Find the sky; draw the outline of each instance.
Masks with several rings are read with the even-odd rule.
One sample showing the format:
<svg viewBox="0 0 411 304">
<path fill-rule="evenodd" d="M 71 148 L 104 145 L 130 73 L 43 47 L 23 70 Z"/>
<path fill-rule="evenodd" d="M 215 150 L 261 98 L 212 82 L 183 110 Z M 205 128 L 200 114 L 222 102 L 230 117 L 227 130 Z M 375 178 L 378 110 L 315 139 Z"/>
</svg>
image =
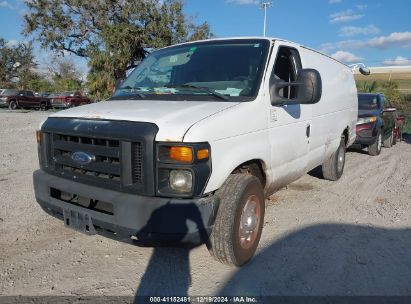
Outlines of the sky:
<svg viewBox="0 0 411 304">
<path fill-rule="evenodd" d="M 272 0 L 272 6 L 267 11 L 267 36 L 281 38 L 293 41 L 318 50 L 346 63 L 353 63 L 362 62 L 370 66 L 411 65 L 411 0 Z M 260 0 L 184 0 L 186 14 L 190 16 L 198 23 L 206 21 L 210 24 L 212 32 L 219 38 L 245 36 L 262 36 L 264 11 L 260 7 Z M 27 10 L 22 0 L 0 0 L 0 36 L 8 41 L 12 45 L 19 41 L 24 41 L 28 39 L 21 35 L 23 24 L 23 16 Z M 50 53 L 36 48 L 36 55 L 38 63 L 45 64 L 48 60 Z M 77 61 L 82 66 L 84 62 Z"/>
</svg>

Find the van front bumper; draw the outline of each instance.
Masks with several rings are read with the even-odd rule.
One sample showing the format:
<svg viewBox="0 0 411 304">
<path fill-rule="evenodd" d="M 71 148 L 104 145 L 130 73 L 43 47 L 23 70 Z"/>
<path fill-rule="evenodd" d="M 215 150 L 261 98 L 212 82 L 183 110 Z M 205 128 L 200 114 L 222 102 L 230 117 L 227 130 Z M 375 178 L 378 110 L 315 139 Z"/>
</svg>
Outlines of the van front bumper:
<svg viewBox="0 0 411 304">
<path fill-rule="evenodd" d="M 149 197 L 99 188 L 54 176 L 38 169 L 33 174 L 33 180 L 36 200 L 45 212 L 64 221 L 64 224 L 88 234 L 97 233 L 118 240 L 139 245 L 154 246 L 196 245 L 206 242 L 212 228 L 218 207 L 218 200 L 216 196 L 201 198 L 184 199 L 153 197 Z M 68 200 L 59 199 L 55 192 L 72 194 L 79 197 L 88 198 L 95 202 L 102 201 L 107 205 L 111 205 L 110 211 L 101 211 L 91 207 L 74 203 Z"/>
</svg>

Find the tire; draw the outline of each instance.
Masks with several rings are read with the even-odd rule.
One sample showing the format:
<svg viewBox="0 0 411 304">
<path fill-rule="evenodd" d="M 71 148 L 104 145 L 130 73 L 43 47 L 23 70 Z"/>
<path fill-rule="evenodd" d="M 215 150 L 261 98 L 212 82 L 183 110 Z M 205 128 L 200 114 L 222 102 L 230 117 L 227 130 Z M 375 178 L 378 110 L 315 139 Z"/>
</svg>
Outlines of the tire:
<svg viewBox="0 0 411 304">
<path fill-rule="evenodd" d="M 42 111 L 47 111 L 47 105 L 45 103 L 41 103 L 40 106 L 39 110 Z"/>
<path fill-rule="evenodd" d="M 373 144 L 368 147 L 368 154 L 372 156 L 376 156 L 380 154 L 381 153 L 382 145 L 382 132 L 380 128 L 377 132 L 376 140 Z"/>
<path fill-rule="evenodd" d="M 220 204 L 212 232 L 208 241 L 207 246 L 210 253 L 215 259 L 225 264 L 240 266 L 248 262 L 253 256 L 255 252 L 261 236 L 264 221 L 265 207 L 265 199 L 262 186 L 259 180 L 255 176 L 244 174 L 232 174 L 216 194 L 220 199 Z M 245 230 L 250 223 L 255 228 L 251 230 Z"/>
<path fill-rule="evenodd" d="M 342 176 L 345 165 L 346 148 L 345 141 L 345 137 L 343 136 L 340 141 L 340 144 L 338 148 L 331 156 L 331 157 L 322 164 L 322 170 L 323 178 L 327 180 L 334 181 L 338 180 L 341 176 Z"/>
<path fill-rule="evenodd" d="M 396 136 L 393 136 L 393 138 L 392 145 L 396 145 L 397 141 L 397 136 L 398 138 L 399 130 L 397 134 L 396 132 Z"/>
<path fill-rule="evenodd" d="M 393 146 L 394 136 L 394 131 L 392 130 L 391 129 L 391 133 L 389 137 L 384 140 L 383 144 L 385 148 L 391 148 Z"/>
<path fill-rule="evenodd" d="M 9 104 L 9 109 L 12 110 L 16 110 L 18 107 L 17 102 L 15 100 L 11 100 Z"/>
</svg>

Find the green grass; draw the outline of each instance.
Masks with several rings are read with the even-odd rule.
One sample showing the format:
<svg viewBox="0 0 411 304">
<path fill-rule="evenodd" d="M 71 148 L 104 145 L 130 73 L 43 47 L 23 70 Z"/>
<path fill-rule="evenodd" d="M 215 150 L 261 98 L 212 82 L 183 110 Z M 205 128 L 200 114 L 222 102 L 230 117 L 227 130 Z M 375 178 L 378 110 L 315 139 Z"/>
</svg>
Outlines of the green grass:
<svg viewBox="0 0 411 304">
<path fill-rule="evenodd" d="M 368 82 L 375 81 L 380 82 L 389 81 L 391 76 L 391 81 L 398 83 L 399 89 L 404 90 L 411 90 L 411 73 L 392 73 L 391 75 L 388 73 L 379 73 L 377 74 L 372 74 L 368 76 L 359 75 L 355 75 L 355 79 L 357 80 L 366 81 L 370 81 Z"/>
<path fill-rule="evenodd" d="M 405 122 L 404 126 L 403 124 L 402 132 L 404 133 L 411 134 L 411 114 L 406 114 L 404 115 L 406 119 Z"/>
</svg>

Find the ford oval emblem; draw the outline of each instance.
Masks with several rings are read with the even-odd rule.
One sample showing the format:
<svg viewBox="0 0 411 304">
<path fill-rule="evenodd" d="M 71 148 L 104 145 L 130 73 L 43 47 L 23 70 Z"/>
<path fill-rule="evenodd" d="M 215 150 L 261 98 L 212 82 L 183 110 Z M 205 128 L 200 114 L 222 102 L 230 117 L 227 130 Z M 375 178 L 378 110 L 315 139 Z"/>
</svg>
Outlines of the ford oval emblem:
<svg viewBox="0 0 411 304">
<path fill-rule="evenodd" d="M 95 161 L 95 156 L 87 153 L 85 152 L 75 152 L 71 155 L 71 159 L 75 162 L 81 165 L 86 165 L 94 161 Z"/>
</svg>

